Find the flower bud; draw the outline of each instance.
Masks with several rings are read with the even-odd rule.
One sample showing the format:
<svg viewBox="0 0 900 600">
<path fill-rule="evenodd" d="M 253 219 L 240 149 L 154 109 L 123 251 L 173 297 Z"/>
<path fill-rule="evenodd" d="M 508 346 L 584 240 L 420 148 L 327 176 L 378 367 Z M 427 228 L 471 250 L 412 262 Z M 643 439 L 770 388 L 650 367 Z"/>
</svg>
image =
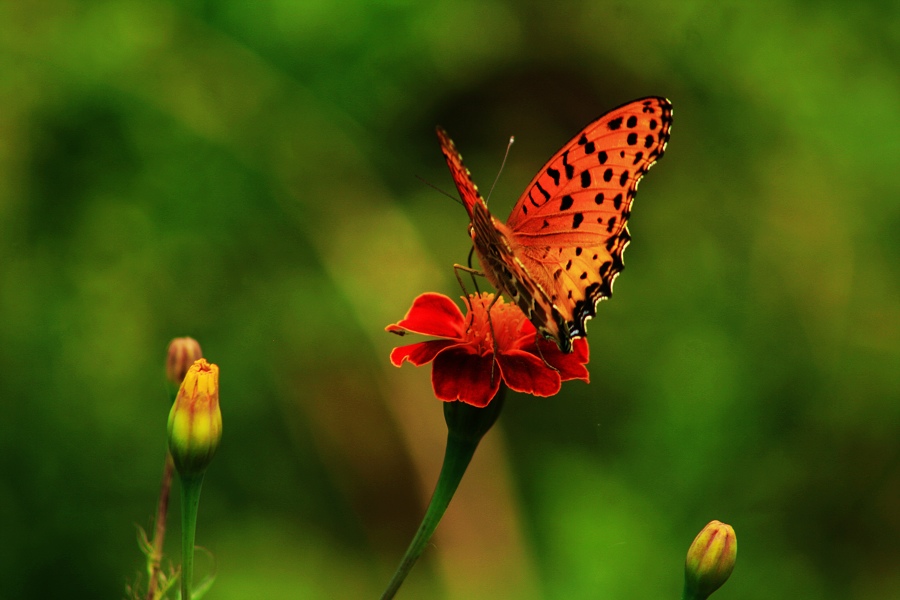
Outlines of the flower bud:
<svg viewBox="0 0 900 600">
<path fill-rule="evenodd" d="M 169 415 L 168 426 L 168 435 L 169 449 L 178 472 L 183 477 L 202 475 L 213 457 L 221 438 L 222 420 L 219 404 L 218 367 L 201 358 L 194 363 L 187 372 Z"/>
<path fill-rule="evenodd" d="M 166 372 L 168 380 L 176 386 L 180 386 L 186 374 L 195 361 L 203 357 L 202 351 L 198 342 L 194 339 L 190 337 L 174 338 L 169 345 L 166 366 Z"/>
<path fill-rule="evenodd" d="M 693 542 L 688 551 L 685 566 L 685 599 L 705 600 L 728 579 L 735 565 L 737 550 L 736 536 L 732 527 L 714 519 L 702 529 Z"/>
</svg>

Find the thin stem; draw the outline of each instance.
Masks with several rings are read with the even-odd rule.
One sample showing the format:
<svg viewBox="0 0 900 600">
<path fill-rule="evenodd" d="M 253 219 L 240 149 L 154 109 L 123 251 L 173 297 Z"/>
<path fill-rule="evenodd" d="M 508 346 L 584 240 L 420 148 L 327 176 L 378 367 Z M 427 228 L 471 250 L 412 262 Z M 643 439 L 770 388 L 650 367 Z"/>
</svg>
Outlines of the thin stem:
<svg viewBox="0 0 900 600">
<path fill-rule="evenodd" d="M 706 600 L 710 595 L 703 596 L 698 593 L 696 593 L 692 590 L 685 584 L 682 594 L 681 600 Z"/>
<path fill-rule="evenodd" d="M 380 600 L 389 600 L 393 598 L 417 560 L 421 555 L 447 508 L 479 443 L 455 435 L 451 432 L 448 437 L 444 460 L 436 487 L 421 524 L 388 586 L 382 595 Z"/>
<path fill-rule="evenodd" d="M 181 503 L 182 513 L 182 567 L 181 580 L 182 600 L 190 600 L 193 576 L 193 564 L 196 526 L 203 475 L 191 478 L 182 477 Z"/>
<path fill-rule="evenodd" d="M 157 508 L 152 546 L 152 551 L 149 557 L 150 565 L 150 575 L 146 600 L 153 600 L 155 596 L 159 575 L 166 529 L 168 507 L 174 468 L 174 464 L 171 454 L 167 451 Z"/>
<path fill-rule="evenodd" d="M 393 598 L 428 543 L 455 493 L 481 439 L 493 425 L 500 414 L 505 398 L 506 386 L 501 384 L 498 393 L 486 407 L 480 408 L 460 402 L 444 402 L 444 414 L 448 429 L 447 443 L 443 463 L 434 492 L 421 524 L 395 573 L 381 597 L 381 600 L 389 600 Z"/>
</svg>

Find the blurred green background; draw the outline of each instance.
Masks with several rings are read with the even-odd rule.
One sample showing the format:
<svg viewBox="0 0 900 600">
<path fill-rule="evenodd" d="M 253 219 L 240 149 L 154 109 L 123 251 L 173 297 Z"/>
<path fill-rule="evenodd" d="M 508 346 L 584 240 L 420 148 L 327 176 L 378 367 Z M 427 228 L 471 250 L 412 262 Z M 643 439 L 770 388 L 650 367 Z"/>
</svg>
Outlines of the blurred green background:
<svg viewBox="0 0 900 600">
<path fill-rule="evenodd" d="M 480 449 L 436 537 L 399 597 L 461 599 L 677 598 L 685 550 L 705 522 L 717 518 L 736 527 L 740 549 L 736 571 L 716 598 L 900 598 L 900 80 L 900 6 L 895 2 L 761 2 L 745 7 L 719 2 L 349 1 L 6 1 L 0 2 L 0 535 L 0 598 L 119 598 L 142 569 L 135 526 L 150 527 L 165 451 L 164 351 L 171 337 L 193 335 L 220 370 L 224 441 L 205 481 L 197 540 L 215 555 L 218 578 L 209 599 L 375 598 L 387 582 L 418 523 L 439 469 L 446 430 L 425 369 L 393 369 L 386 358 L 396 339 L 384 332 L 423 290 L 460 295 L 450 265 L 464 261 L 469 247 L 464 210 L 418 179 L 454 191 L 433 131 L 437 123 L 450 130 L 482 189 L 490 189 L 510 134 L 518 139 L 493 195 L 492 208 L 502 219 L 542 163 L 585 124 L 612 107 L 643 95 L 665 95 L 675 104 L 675 121 L 667 155 L 644 180 L 633 214 L 627 268 L 590 328 L 592 383 L 570 382 L 551 400 L 514 395 Z M 167 549 L 179 558 L 176 508 Z"/>
</svg>

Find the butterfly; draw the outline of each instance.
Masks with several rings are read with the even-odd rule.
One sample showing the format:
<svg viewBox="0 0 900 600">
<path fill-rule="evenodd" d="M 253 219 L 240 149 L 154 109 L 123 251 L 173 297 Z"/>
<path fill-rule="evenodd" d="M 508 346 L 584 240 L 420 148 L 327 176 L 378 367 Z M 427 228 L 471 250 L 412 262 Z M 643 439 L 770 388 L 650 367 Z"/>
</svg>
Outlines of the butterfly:
<svg viewBox="0 0 900 600">
<path fill-rule="evenodd" d="M 485 278 L 500 292 L 511 298 L 546 339 L 553 340 L 562 352 L 572 352 L 572 339 L 586 336 L 586 322 L 596 314 L 596 303 L 611 296 L 615 279 L 623 268 L 623 252 L 631 240 L 626 223 L 642 176 L 663 156 L 670 134 L 673 113 L 671 103 L 663 97 L 647 97 L 626 103 L 593 121 L 564 146 L 538 172 L 514 206 L 506 224 L 492 216 L 452 140 L 442 128 L 436 128 L 441 148 L 470 219 L 469 232 Z"/>
</svg>

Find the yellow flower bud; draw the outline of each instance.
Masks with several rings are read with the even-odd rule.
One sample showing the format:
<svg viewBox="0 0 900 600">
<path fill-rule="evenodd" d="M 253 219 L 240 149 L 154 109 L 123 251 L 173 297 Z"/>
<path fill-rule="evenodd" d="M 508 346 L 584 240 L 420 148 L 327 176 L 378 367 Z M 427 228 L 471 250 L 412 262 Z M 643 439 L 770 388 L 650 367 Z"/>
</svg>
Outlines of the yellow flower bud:
<svg viewBox="0 0 900 600">
<path fill-rule="evenodd" d="M 198 342 L 194 339 L 190 337 L 174 338 L 169 345 L 166 366 L 166 372 L 168 380 L 176 386 L 180 386 L 191 365 L 203 356 L 201 348 Z"/>
<path fill-rule="evenodd" d="M 182 477 L 200 475 L 205 471 L 215 452 L 221 439 L 222 419 L 219 404 L 218 367 L 201 358 L 194 363 L 187 372 L 169 415 L 168 426 L 168 434 L 169 448 L 175 465 Z"/>
<path fill-rule="evenodd" d="M 737 547 L 736 536 L 732 527 L 714 519 L 702 529 L 693 542 L 688 551 L 685 566 L 685 598 L 689 599 L 704 600 L 725 583 L 732 572 L 736 561 Z"/>
</svg>

